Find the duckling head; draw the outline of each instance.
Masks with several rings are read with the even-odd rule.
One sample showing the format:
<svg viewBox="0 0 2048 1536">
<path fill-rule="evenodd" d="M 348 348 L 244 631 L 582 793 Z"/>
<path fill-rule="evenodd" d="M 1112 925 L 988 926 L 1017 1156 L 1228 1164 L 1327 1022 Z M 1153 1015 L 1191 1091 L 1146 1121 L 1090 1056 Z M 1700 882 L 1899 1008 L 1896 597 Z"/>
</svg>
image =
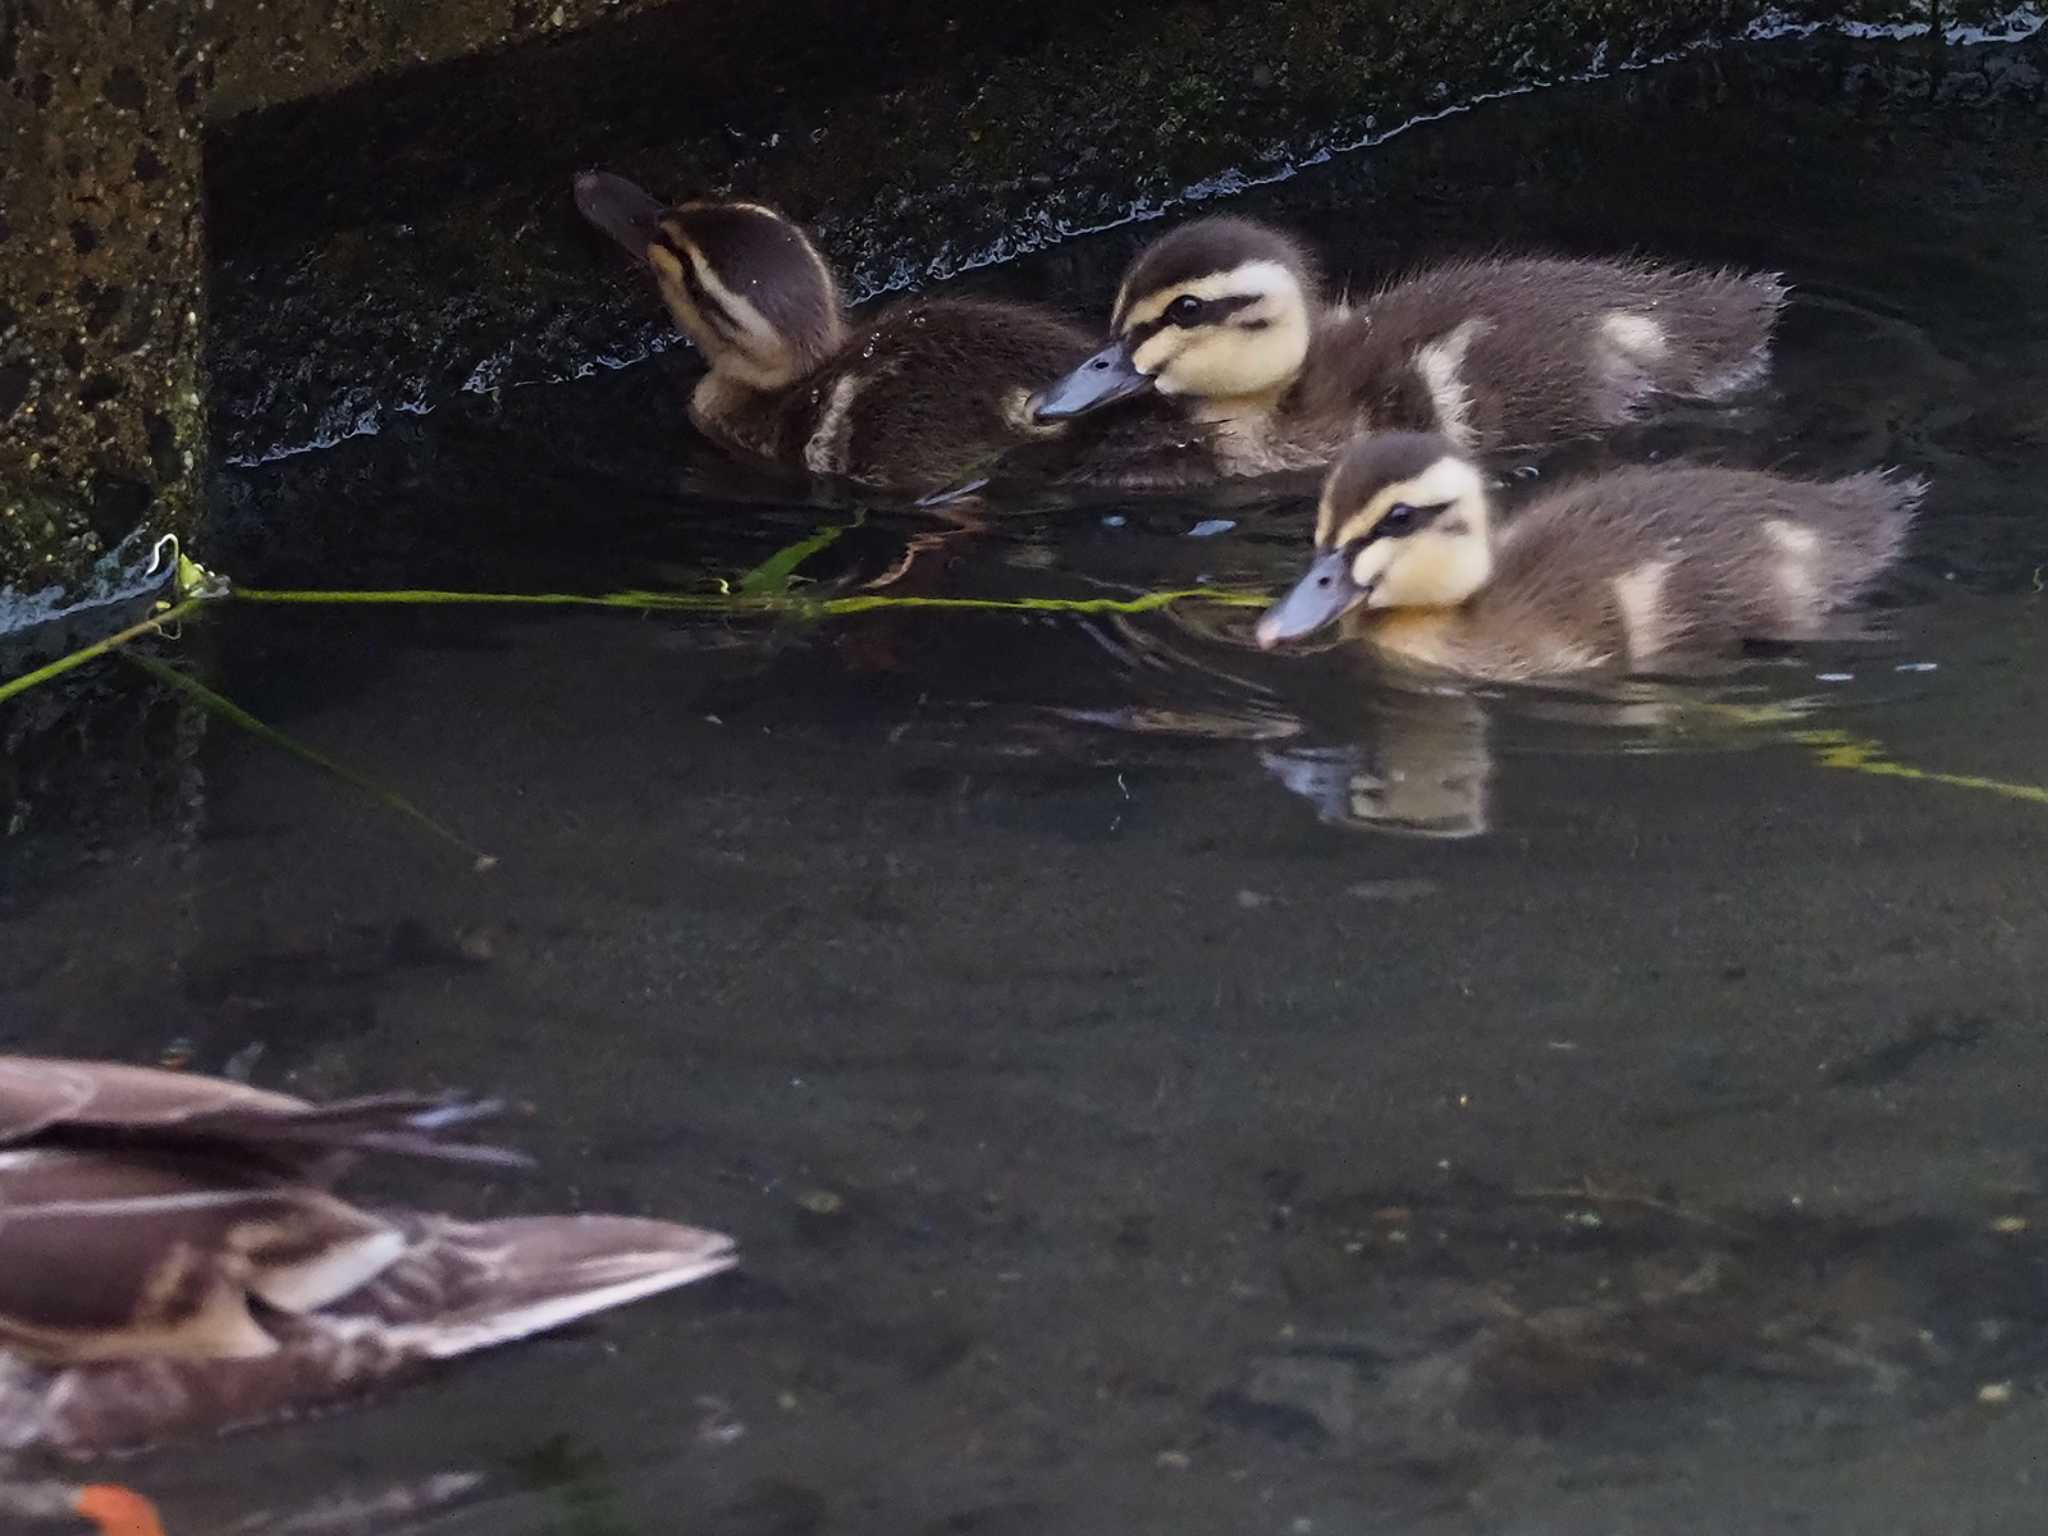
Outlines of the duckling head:
<svg viewBox="0 0 2048 1536">
<path fill-rule="evenodd" d="M 1038 421 L 1062 420 L 1147 391 L 1195 402 L 1199 414 L 1220 418 L 1267 409 L 1298 376 L 1308 354 L 1316 281 L 1309 260 L 1288 237 L 1256 223 L 1229 216 L 1192 222 L 1142 251 L 1122 282 L 1111 318 L 1115 341 L 1033 397 L 1032 409 Z"/>
<path fill-rule="evenodd" d="M 1359 438 L 1332 466 L 1322 491 L 1316 527 L 1316 557 L 1295 586 L 1260 618 L 1255 635 L 1263 650 L 1308 635 L 1357 608 L 1450 607 L 1466 601 L 1484 585 L 1493 571 L 1485 483 L 1477 466 L 1460 456 L 1449 440 L 1437 434 L 1393 433 Z"/>
<path fill-rule="evenodd" d="M 844 343 L 846 333 L 842 297 L 828 265 L 801 229 L 774 209 L 749 202 L 691 201 L 666 209 L 627 179 L 588 170 L 575 179 L 575 197 L 581 213 L 650 269 L 670 314 L 706 360 L 713 377 L 756 390 L 771 391 L 792 386 Z"/>
</svg>

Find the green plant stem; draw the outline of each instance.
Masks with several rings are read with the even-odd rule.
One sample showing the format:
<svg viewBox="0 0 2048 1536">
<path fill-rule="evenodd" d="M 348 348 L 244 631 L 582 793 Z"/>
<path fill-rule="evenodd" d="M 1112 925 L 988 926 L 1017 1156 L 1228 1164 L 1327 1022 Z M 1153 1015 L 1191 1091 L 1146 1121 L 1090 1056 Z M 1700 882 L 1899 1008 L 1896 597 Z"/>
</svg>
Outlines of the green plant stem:
<svg viewBox="0 0 2048 1536">
<path fill-rule="evenodd" d="M 455 592 L 427 589 L 396 589 L 363 591 L 235 588 L 233 596 L 242 601 L 285 604 L 575 606 L 688 611 L 735 614 L 782 613 L 836 616 L 890 609 L 931 609 L 996 612 L 1139 613 L 1154 611 L 1180 601 L 1200 601 L 1240 607 L 1263 606 L 1272 601 L 1269 595 L 1204 588 L 1145 593 L 1133 598 L 951 598 L 872 594 L 819 599 L 785 594 L 724 594 L 627 591 L 600 595 L 550 593 L 528 594 Z"/>
<path fill-rule="evenodd" d="M 200 682 L 157 658 L 130 652 L 122 656 L 162 682 L 197 700 L 202 706 L 267 743 L 314 766 L 365 793 L 471 856 L 479 874 L 493 868 L 498 860 L 481 851 L 397 793 L 289 737 Z"/>
<path fill-rule="evenodd" d="M 202 596 L 188 598 L 165 610 L 30 672 L 0 684 L 0 703 L 114 650 L 144 635 L 156 632 L 197 610 L 212 599 Z"/>
</svg>

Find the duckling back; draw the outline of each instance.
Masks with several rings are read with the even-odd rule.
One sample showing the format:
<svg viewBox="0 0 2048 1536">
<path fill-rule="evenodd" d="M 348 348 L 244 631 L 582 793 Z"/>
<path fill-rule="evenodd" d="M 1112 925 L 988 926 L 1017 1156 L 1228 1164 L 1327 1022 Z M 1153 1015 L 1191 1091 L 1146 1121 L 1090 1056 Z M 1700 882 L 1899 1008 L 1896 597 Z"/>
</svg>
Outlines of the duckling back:
<svg viewBox="0 0 2048 1536">
<path fill-rule="evenodd" d="M 1207 482 L 1216 472 L 1199 429 L 1162 410 L 1065 423 L 1038 423 L 1027 405 L 1034 385 L 1073 362 L 1089 346 L 1086 334 L 1051 311 L 1031 305 L 968 299 L 920 298 L 899 302 L 853 328 L 846 342 L 794 385 L 781 391 L 718 389 L 712 375 L 691 396 L 691 421 L 727 449 L 818 474 L 840 476 L 870 486 L 922 493 L 943 491 L 1002 473 L 1052 483 L 1182 484 Z"/>
<path fill-rule="evenodd" d="M 813 473 L 839 475 L 869 484 L 932 490 L 987 471 L 1008 449 L 1064 435 L 1062 429 L 1034 424 L 1025 403 L 1036 383 L 1072 363 L 1089 348 L 1088 334 L 1051 312 L 1031 305 L 968 299 L 916 299 L 894 304 L 854 330 L 845 345 L 787 398 L 763 405 L 773 421 L 774 447 L 769 456 L 801 464 Z"/>
<path fill-rule="evenodd" d="M 1736 469 L 1680 465 L 1626 468 L 1550 493 L 1510 520 L 1496 539 L 1492 580 L 1437 634 L 1443 661 L 1464 671 L 1500 677 L 1531 676 L 1612 664 L 1641 667 L 1669 654 L 1721 649 L 1747 639 L 1801 639 L 1819 634 L 1827 617 L 1856 600 L 1898 558 L 1925 483 L 1874 471 L 1822 483 Z"/>
<path fill-rule="evenodd" d="M 1630 261 L 1543 259 L 1477 259 L 1445 263 L 1391 283 L 1322 330 L 1307 370 L 1300 408 L 1310 418 L 1337 419 L 1355 410 L 1371 429 L 1439 430 L 1464 452 L 1525 448 L 1612 429 L 1638 415 L 1658 396 L 1722 399 L 1756 381 L 1768 367 L 1771 335 L 1788 290 L 1776 277 Z M 1363 381 L 1363 400 L 1337 398 Z"/>
</svg>

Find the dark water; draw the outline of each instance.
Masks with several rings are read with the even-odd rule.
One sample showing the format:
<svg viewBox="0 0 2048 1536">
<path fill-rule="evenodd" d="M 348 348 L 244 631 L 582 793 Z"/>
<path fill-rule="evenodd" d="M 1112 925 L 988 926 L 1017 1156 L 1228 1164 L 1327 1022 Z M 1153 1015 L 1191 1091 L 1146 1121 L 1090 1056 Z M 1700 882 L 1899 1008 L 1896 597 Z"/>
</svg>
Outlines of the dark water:
<svg viewBox="0 0 2048 1536">
<path fill-rule="evenodd" d="M 134 735 L 168 765 L 133 814 L 26 815 L 0 884 L 0 1046 L 154 1059 L 170 1050 L 308 1093 L 451 1081 L 532 1099 L 540 1175 L 515 1184 L 388 1170 L 384 1192 L 468 1210 L 607 1208 L 671 1215 L 737 1234 L 745 1270 L 323 1421 L 160 1453 L 120 1472 L 163 1497 L 175 1532 L 1191 1532 L 2032 1529 L 2048 1415 L 2043 998 L 2048 739 L 2040 698 L 2048 461 L 2048 139 L 2034 49 L 2002 52 L 1998 89 L 1946 90 L 1944 56 L 1770 50 L 1488 107 L 1243 201 L 1308 231 L 1339 272 L 1487 244 L 1656 253 L 1782 268 L 1797 286 L 1773 385 L 1733 410 L 1674 414 L 1598 451 L 1523 467 L 1540 482 L 1576 462 L 1680 453 L 1822 473 L 1895 462 L 1935 485 L 1909 561 L 1881 593 L 1874 636 L 1738 659 L 1712 676 L 1547 690 L 1426 691 L 1341 651 L 1274 659 L 1249 648 L 1251 609 L 1196 602 L 1141 615 L 899 610 L 812 621 L 586 610 L 224 607 L 188 630 L 179 653 L 256 717 L 398 793 L 501 862 L 490 874 L 411 820 L 237 730 L 161 707 Z M 230 480 L 215 564 L 254 584 L 579 592 L 706 587 L 827 526 L 847 529 L 801 567 L 808 593 L 1071 598 L 1282 583 L 1305 549 L 1309 512 L 1265 493 L 1038 508 L 902 556 L 944 526 L 900 507 L 827 503 L 722 465 L 676 426 L 678 381 L 656 365 L 456 412 Z M 1099 305 L 1141 229 L 1085 241 L 986 284 Z M 1872 761 L 1967 782 L 1828 766 L 1845 739 Z"/>
</svg>

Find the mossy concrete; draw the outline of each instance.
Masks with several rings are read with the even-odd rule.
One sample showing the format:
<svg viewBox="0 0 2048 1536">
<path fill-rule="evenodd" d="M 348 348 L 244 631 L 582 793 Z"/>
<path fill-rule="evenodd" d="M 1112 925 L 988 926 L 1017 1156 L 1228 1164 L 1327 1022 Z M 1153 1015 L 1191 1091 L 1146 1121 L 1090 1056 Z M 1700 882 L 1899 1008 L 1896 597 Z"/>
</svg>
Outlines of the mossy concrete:
<svg viewBox="0 0 2048 1536">
<path fill-rule="evenodd" d="M 191 530 L 199 519 L 207 460 L 306 448 L 456 394 L 563 376 L 659 344 L 660 326 L 597 266 L 568 209 L 567 178 L 580 165 L 603 162 L 666 192 L 713 186 L 774 198 L 814 224 L 861 292 L 946 274 L 1203 190 L 1220 190 L 1471 96 L 1739 35 L 1765 13 L 1756 0 L 1268 0 L 1045 4 L 967 12 L 831 0 L 717 6 L 702 0 L 214 0 L 10 0 L 0 35 L 0 587 L 69 582 L 137 526 Z M 1889 0 L 1809 0 L 1773 14 L 1911 21 L 1926 5 Z"/>
<path fill-rule="evenodd" d="M 181 8 L 21 3 L 6 6 L 0 28 L 0 495 L 0 584 L 38 585 L 75 575 L 144 519 L 183 525 L 195 510 L 197 470 L 205 450 L 200 350 L 204 300 L 199 187 L 205 45 Z"/>
</svg>

